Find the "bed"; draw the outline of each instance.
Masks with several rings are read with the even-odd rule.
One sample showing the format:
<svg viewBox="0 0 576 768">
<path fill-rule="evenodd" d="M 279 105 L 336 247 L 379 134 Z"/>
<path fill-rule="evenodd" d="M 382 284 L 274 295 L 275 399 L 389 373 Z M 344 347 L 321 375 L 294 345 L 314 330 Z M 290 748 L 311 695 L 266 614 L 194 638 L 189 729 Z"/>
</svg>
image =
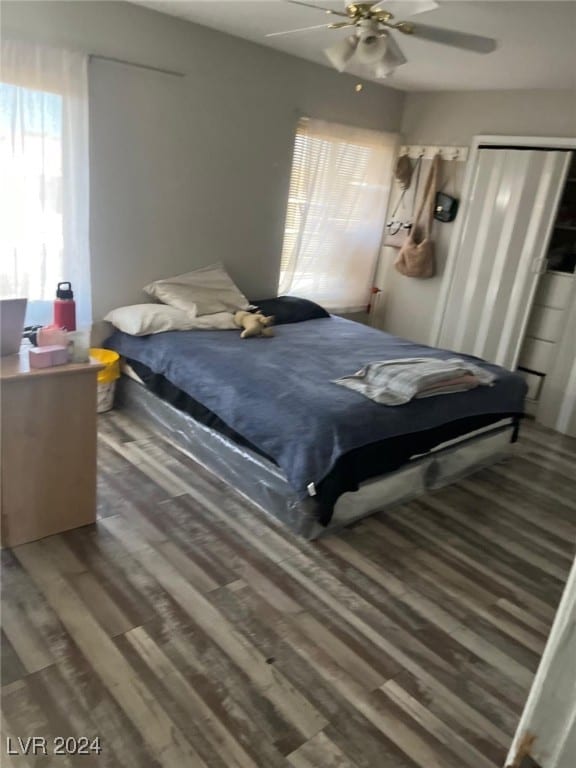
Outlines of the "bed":
<svg viewBox="0 0 576 768">
<path fill-rule="evenodd" d="M 481 365 L 497 375 L 495 385 L 466 392 L 417 400 L 399 407 L 386 407 L 333 383 L 335 379 L 355 372 L 369 361 L 418 357 L 453 358 L 453 353 L 420 345 L 339 317 L 329 317 L 275 327 L 275 338 L 241 340 L 236 331 L 177 331 L 137 337 L 116 331 L 105 344 L 120 353 L 130 365 L 134 377 L 122 382 L 123 406 L 138 417 L 144 418 L 267 512 L 307 539 L 347 524 L 375 510 L 407 500 L 503 457 L 516 436 L 526 389 L 522 377 L 487 363 Z"/>
</svg>

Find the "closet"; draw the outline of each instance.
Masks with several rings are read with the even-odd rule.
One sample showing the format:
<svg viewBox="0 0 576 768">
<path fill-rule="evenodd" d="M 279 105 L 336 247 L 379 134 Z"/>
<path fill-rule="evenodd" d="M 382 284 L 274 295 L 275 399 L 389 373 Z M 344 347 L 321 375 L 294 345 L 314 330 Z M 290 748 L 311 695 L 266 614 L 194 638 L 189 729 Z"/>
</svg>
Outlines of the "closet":
<svg viewBox="0 0 576 768">
<path fill-rule="evenodd" d="M 442 307 L 437 329 L 436 345 L 478 356 L 508 368 L 520 370 L 529 385 L 527 409 L 541 423 L 563 432 L 576 435 L 576 289 L 576 159 L 568 141 L 561 147 L 517 145 L 493 142 L 483 145 L 480 137 L 471 159 L 459 229 L 455 233 L 443 286 Z"/>
</svg>

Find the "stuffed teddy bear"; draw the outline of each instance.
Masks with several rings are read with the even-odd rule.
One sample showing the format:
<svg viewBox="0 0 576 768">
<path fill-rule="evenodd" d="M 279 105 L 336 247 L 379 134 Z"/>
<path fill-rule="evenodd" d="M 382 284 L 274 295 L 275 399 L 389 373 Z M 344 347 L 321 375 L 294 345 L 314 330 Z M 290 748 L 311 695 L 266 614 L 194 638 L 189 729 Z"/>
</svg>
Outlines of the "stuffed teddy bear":
<svg viewBox="0 0 576 768">
<path fill-rule="evenodd" d="M 246 338 L 259 336 L 270 337 L 274 335 L 273 330 L 269 327 L 274 321 L 274 317 L 270 316 L 265 316 L 259 312 L 254 313 L 246 311 L 237 311 L 234 316 L 234 323 L 244 330 L 240 335 L 241 338 Z"/>
</svg>

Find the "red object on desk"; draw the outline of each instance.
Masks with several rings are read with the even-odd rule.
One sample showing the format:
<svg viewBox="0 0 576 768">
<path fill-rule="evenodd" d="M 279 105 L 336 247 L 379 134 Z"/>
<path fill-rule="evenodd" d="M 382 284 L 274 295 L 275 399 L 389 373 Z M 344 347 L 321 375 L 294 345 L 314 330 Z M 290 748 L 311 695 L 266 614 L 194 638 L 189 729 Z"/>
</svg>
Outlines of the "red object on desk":
<svg viewBox="0 0 576 768">
<path fill-rule="evenodd" d="M 76 331 L 76 307 L 72 287 L 70 282 L 60 282 L 57 287 L 56 298 L 54 302 L 54 325 L 67 331 Z"/>
</svg>

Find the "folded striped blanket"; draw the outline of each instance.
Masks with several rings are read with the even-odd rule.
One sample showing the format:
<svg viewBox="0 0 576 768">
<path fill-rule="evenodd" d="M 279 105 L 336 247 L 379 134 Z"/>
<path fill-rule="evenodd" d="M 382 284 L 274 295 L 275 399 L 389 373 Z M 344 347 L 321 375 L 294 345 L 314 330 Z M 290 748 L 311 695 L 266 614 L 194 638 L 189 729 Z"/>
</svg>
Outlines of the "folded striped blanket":
<svg viewBox="0 0 576 768">
<path fill-rule="evenodd" d="M 402 359 L 371 362 L 354 374 L 336 379 L 334 383 L 354 390 L 378 403 L 391 406 L 402 405 L 413 399 L 465 391 L 480 385 L 491 386 L 497 376 L 474 364 L 457 358 L 445 360 L 433 358 L 406 358 Z"/>
</svg>

